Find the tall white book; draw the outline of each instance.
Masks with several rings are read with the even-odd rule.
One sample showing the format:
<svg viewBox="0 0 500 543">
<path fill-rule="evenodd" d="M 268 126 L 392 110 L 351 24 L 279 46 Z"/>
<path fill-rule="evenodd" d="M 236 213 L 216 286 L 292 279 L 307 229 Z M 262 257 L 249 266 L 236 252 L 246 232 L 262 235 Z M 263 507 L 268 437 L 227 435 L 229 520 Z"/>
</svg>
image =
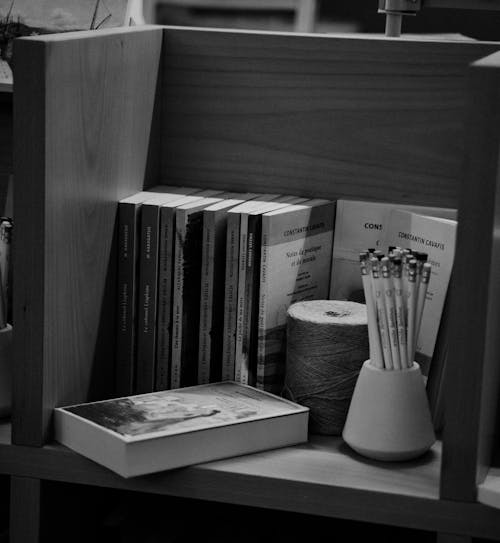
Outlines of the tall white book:
<svg viewBox="0 0 500 543">
<path fill-rule="evenodd" d="M 391 212 L 397 209 L 438 217 L 455 220 L 458 212 L 454 209 L 431 207 L 402 205 L 389 203 L 382 203 L 367 201 L 339 199 L 337 205 L 334 238 L 332 268 L 329 299 L 362 301 L 363 286 L 359 269 L 359 253 L 369 248 L 381 249 L 384 242 L 384 238 Z"/>
<path fill-rule="evenodd" d="M 235 380 L 244 384 L 256 385 L 256 349 L 251 345 L 256 343 L 256 330 L 258 314 L 259 272 L 260 267 L 261 233 L 262 217 L 264 213 L 287 209 L 294 204 L 306 202 L 307 198 L 292 196 L 287 196 L 266 203 L 251 212 L 241 214 L 240 221 L 240 261 L 238 283 L 237 317 L 235 353 Z"/>
<path fill-rule="evenodd" d="M 315 199 L 304 203 L 262 214 L 262 239 L 260 253 L 260 282 L 256 354 L 257 362 L 257 388 L 281 394 L 284 379 L 286 358 L 286 317 L 289 306 L 294 302 L 326 298 L 329 290 L 335 210 L 335 202 L 323 199 Z"/>
<path fill-rule="evenodd" d="M 443 312 L 454 259 L 457 221 L 424 215 L 401 210 L 393 210 L 390 214 L 384 238 L 384 248 L 392 245 L 426 253 L 431 267 L 431 276 L 426 294 L 419 334 L 416 339 L 416 360 L 420 365 L 424 376 L 428 375 L 431 361 L 433 357 Z"/>
</svg>

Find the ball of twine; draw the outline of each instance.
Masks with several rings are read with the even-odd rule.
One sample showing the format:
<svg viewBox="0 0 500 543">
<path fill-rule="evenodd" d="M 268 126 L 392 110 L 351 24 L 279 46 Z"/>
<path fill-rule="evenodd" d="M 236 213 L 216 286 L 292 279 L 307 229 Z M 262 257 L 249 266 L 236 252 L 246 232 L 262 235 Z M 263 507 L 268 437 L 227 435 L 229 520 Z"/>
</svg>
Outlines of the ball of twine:
<svg viewBox="0 0 500 543">
<path fill-rule="evenodd" d="M 287 355 L 285 389 L 285 395 L 293 401 L 309 408 L 309 429 L 311 433 L 334 435 L 340 435 L 342 431 L 358 374 L 364 361 L 369 358 L 369 350 L 366 305 L 354 302 L 331 300 L 317 300 L 294 303 L 290 306 L 287 313 Z"/>
</svg>

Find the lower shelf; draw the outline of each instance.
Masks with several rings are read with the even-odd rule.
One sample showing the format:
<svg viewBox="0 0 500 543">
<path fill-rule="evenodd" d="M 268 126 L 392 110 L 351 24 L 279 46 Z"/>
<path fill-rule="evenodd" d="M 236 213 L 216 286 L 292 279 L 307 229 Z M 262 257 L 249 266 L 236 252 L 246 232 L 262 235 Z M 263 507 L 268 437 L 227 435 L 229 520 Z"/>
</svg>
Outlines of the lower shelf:
<svg viewBox="0 0 500 543">
<path fill-rule="evenodd" d="M 439 478 L 441 459 L 441 446 L 438 442 L 427 455 L 416 461 L 396 463 L 385 463 L 366 460 L 350 450 L 339 437 L 311 436 L 310 443 L 129 479 L 125 479 L 60 445 L 53 444 L 40 448 L 13 446 L 10 441 L 10 423 L 0 424 L 0 473 L 49 480 L 115 488 L 273 509 L 308 514 L 386 524 L 411 528 L 500 539 L 500 520 L 497 510 L 478 503 L 464 503 L 439 500 Z"/>
<path fill-rule="evenodd" d="M 491 468 L 482 484 L 478 485 L 478 502 L 500 509 L 500 468 Z"/>
</svg>

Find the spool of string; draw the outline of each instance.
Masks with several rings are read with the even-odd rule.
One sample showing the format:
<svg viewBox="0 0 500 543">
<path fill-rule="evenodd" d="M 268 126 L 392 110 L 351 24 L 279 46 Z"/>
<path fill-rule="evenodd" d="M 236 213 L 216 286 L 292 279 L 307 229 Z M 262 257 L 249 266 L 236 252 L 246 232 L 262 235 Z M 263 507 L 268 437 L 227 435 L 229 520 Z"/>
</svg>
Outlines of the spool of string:
<svg viewBox="0 0 500 543">
<path fill-rule="evenodd" d="M 290 306 L 287 313 L 287 351 L 286 374 L 284 394 L 293 401 L 309 408 L 309 432 L 330 435 L 341 435 L 356 381 L 363 362 L 369 358 L 369 350 L 366 306 L 357 302 L 330 300 L 315 300 L 295 303 Z"/>
</svg>

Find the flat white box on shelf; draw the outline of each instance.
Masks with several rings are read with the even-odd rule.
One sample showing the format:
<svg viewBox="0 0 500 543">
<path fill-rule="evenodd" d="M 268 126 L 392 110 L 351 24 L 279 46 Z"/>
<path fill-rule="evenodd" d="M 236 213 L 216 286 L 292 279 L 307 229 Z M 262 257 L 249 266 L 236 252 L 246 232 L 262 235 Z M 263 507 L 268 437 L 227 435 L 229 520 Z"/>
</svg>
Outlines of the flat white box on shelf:
<svg viewBox="0 0 500 543">
<path fill-rule="evenodd" d="M 272 394 L 230 381 L 221 382 L 70 406 L 55 409 L 55 440 L 126 478 L 184 466 L 306 442 L 309 409 Z"/>
</svg>

